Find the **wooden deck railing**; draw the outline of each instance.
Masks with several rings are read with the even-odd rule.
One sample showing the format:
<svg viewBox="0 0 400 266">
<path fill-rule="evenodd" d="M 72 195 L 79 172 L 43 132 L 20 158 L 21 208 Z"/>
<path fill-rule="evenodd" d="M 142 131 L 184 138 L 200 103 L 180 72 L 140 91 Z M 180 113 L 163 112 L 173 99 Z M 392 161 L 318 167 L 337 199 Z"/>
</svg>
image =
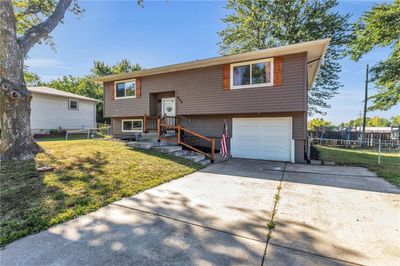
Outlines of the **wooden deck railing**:
<svg viewBox="0 0 400 266">
<path fill-rule="evenodd" d="M 176 143 L 181 145 L 189 149 L 197 152 L 205 156 L 214 162 L 215 158 L 215 138 L 209 138 L 197 133 L 182 127 L 179 123 L 179 119 L 177 117 L 165 116 L 161 117 L 157 120 L 157 124 L 158 140 Z"/>
<path fill-rule="evenodd" d="M 158 128 L 157 126 L 157 122 L 160 117 L 161 116 L 149 116 L 145 114 L 144 115 L 143 124 L 143 128 L 145 133 L 153 132 L 157 132 Z"/>
</svg>

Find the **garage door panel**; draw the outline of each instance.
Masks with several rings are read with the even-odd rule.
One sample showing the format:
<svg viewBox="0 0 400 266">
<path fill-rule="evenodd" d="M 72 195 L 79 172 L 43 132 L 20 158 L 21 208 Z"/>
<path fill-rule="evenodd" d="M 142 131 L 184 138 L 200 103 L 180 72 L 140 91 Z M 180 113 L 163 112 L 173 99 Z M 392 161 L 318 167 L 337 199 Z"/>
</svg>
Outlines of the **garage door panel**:
<svg viewBox="0 0 400 266">
<path fill-rule="evenodd" d="M 234 157 L 243 158 L 262 159 L 271 160 L 290 161 L 291 143 L 291 118 L 233 118 L 233 125 L 232 150 Z"/>
</svg>

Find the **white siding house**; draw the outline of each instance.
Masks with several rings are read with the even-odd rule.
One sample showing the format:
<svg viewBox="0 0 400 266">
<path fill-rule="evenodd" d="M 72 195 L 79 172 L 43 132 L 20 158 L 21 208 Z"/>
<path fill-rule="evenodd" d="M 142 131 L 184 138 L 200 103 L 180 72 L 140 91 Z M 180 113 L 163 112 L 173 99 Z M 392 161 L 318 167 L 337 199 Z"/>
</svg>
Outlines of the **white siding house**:
<svg viewBox="0 0 400 266">
<path fill-rule="evenodd" d="M 74 129 L 79 129 L 96 128 L 96 105 L 98 100 L 47 87 L 27 87 L 32 92 L 31 111 L 31 128 L 32 134 L 41 133 L 45 133 L 52 129 L 58 129 L 60 128 L 69 130 Z"/>
</svg>

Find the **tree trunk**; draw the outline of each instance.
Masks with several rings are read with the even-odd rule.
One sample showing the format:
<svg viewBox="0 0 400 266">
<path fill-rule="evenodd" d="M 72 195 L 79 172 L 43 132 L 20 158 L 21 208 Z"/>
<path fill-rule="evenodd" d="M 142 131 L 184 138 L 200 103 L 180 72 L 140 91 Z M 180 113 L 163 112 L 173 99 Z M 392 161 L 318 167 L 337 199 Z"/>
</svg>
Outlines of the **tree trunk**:
<svg viewBox="0 0 400 266">
<path fill-rule="evenodd" d="M 31 93 L 27 90 L 23 75 L 23 68 L 24 54 L 18 43 L 16 32 L 16 23 L 12 5 L 10 1 L 0 0 L 0 120 L 1 132 L 0 155 L 0 160 L 29 160 L 34 158 L 35 154 L 41 150 L 39 146 L 34 142 L 31 134 L 30 121 L 30 109 Z"/>
</svg>

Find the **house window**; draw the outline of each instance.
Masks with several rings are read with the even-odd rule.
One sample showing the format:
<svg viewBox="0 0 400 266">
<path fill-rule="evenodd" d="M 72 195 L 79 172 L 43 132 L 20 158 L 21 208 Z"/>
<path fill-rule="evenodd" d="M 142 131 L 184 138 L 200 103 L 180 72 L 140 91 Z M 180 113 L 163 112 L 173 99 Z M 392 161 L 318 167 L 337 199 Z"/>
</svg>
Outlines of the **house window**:
<svg viewBox="0 0 400 266">
<path fill-rule="evenodd" d="M 265 60 L 260 60 L 248 62 L 243 63 L 231 64 L 231 87 L 234 89 L 247 88 L 251 87 L 272 86 L 273 74 L 273 59 L 263 59 Z"/>
<path fill-rule="evenodd" d="M 136 97 L 136 80 L 128 80 L 130 81 L 116 82 L 115 85 L 115 98 L 131 98 Z"/>
<path fill-rule="evenodd" d="M 78 100 L 70 99 L 69 98 L 69 102 L 68 105 L 70 110 L 78 110 L 79 104 L 78 105 Z"/>
<path fill-rule="evenodd" d="M 132 119 L 128 120 L 122 120 L 122 132 L 143 132 L 143 121 L 140 119 Z"/>
</svg>

